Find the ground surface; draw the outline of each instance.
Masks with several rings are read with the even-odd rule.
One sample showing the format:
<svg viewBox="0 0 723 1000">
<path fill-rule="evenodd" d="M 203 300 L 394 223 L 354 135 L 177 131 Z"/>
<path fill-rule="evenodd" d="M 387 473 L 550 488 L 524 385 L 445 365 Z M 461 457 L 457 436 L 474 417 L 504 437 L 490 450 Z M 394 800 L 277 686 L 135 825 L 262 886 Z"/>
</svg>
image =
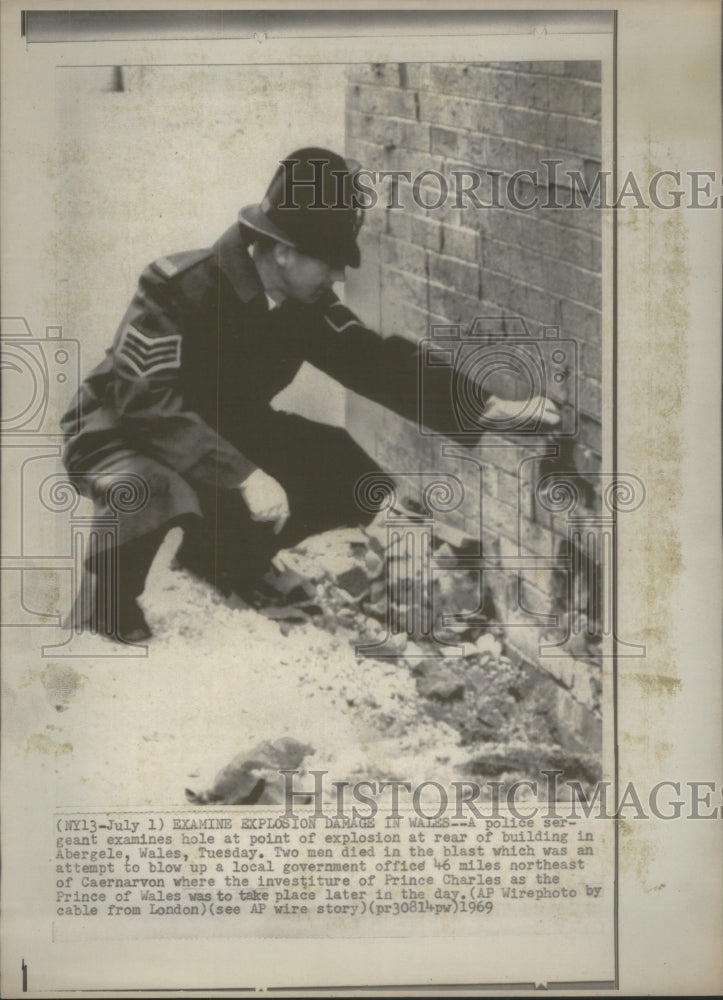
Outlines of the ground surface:
<svg viewBox="0 0 723 1000">
<path fill-rule="evenodd" d="M 408 656 L 380 660 L 356 657 L 354 645 L 382 634 L 380 624 L 363 611 L 363 601 L 338 586 L 335 579 L 349 567 L 350 550 L 343 536 L 321 536 L 291 555 L 315 579 L 320 604 L 334 604 L 334 614 L 309 618 L 276 609 L 277 621 L 235 599 L 225 599 L 209 586 L 169 566 L 179 535 L 170 535 L 155 563 L 142 602 L 154 634 L 146 656 L 87 656 L 48 658 L 38 667 L 28 666 L 19 680 L 8 724 L 16 729 L 23 755 L 35 755 L 56 803 L 64 807 L 185 805 L 187 788 L 203 793 L 226 764 L 263 742 L 289 737 L 311 747 L 303 766 L 329 772 L 328 781 L 398 779 L 410 782 L 534 778 L 543 766 L 562 766 L 569 776 L 586 778 L 590 770 L 583 756 L 564 753 L 557 742 L 549 706 L 550 681 L 538 673 L 511 665 L 494 635 L 484 633 L 463 657 L 425 659 L 418 646 L 407 648 Z"/>
</svg>

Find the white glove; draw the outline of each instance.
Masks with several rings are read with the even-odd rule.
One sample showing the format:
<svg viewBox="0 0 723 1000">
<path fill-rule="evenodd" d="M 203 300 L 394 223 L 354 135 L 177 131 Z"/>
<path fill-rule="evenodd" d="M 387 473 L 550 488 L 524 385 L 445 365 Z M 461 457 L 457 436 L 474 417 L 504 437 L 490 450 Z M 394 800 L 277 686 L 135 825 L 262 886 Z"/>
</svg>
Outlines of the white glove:
<svg viewBox="0 0 723 1000">
<path fill-rule="evenodd" d="M 274 533 L 279 534 L 289 517 L 290 513 L 287 495 L 280 483 L 261 469 L 257 469 L 238 487 L 254 521 L 267 522 L 274 522 Z"/>
<path fill-rule="evenodd" d="M 537 396 L 527 401 L 513 400 L 505 400 L 495 396 L 490 396 L 486 402 L 484 413 L 484 417 L 489 420 L 502 420 L 517 417 L 524 409 L 524 413 L 539 413 L 539 420 L 541 424 L 550 427 L 560 424 L 561 418 L 557 405 L 551 400 L 543 396 Z"/>
</svg>

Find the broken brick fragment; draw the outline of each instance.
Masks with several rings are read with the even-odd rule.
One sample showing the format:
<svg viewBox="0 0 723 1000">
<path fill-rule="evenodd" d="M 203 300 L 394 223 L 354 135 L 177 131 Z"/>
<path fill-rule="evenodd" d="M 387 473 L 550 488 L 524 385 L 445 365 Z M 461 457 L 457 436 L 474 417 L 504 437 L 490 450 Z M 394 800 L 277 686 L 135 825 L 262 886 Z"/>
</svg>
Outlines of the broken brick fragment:
<svg viewBox="0 0 723 1000">
<path fill-rule="evenodd" d="M 369 590 L 369 580 L 363 568 L 359 565 L 355 565 L 349 569 L 339 574 L 336 578 L 336 583 L 343 589 L 356 598 L 361 596 Z"/>
</svg>

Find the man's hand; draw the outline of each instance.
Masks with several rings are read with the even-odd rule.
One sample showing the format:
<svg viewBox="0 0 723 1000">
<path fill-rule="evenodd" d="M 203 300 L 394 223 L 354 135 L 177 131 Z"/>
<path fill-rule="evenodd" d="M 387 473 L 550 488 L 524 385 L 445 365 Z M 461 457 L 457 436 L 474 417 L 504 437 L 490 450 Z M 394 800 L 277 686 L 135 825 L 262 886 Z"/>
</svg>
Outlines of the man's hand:
<svg viewBox="0 0 723 1000">
<path fill-rule="evenodd" d="M 254 521 L 267 522 L 274 522 L 274 533 L 279 534 L 290 515 L 288 499 L 285 491 L 278 481 L 260 469 L 256 469 L 239 487 L 240 491 Z"/>
<path fill-rule="evenodd" d="M 485 419 L 494 421 L 514 418 L 524 412 L 530 414 L 539 414 L 540 425 L 551 427 L 558 425 L 561 419 L 558 407 L 552 400 L 542 396 L 537 396 L 529 400 L 508 400 L 492 395 L 486 401 L 484 412 Z"/>
</svg>

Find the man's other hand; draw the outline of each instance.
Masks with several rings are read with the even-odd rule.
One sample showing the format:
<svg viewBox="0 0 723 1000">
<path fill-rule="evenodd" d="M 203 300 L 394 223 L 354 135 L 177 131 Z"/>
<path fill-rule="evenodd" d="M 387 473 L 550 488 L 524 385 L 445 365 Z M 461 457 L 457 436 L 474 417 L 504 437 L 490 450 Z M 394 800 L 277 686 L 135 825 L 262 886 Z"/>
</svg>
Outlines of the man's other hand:
<svg viewBox="0 0 723 1000">
<path fill-rule="evenodd" d="M 486 401 L 484 412 L 484 417 L 488 420 L 499 420 L 512 419 L 519 415 L 522 409 L 526 413 L 532 413 L 539 414 L 538 418 L 541 425 L 547 427 L 554 427 L 560 423 L 561 418 L 558 406 L 551 400 L 543 396 L 537 396 L 526 401 L 514 400 L 508 400 L 492 395 Z"/>
<path fill-rule="evenodd" d="M 256 469 L 239 487 L 244 500 L 254 521 L 267 522 L 274 522 L 274 533 L 279 534 L 289 517 L 290 513 L 287 495 L 280 483 L 261 469 Z"/>
</svg>

